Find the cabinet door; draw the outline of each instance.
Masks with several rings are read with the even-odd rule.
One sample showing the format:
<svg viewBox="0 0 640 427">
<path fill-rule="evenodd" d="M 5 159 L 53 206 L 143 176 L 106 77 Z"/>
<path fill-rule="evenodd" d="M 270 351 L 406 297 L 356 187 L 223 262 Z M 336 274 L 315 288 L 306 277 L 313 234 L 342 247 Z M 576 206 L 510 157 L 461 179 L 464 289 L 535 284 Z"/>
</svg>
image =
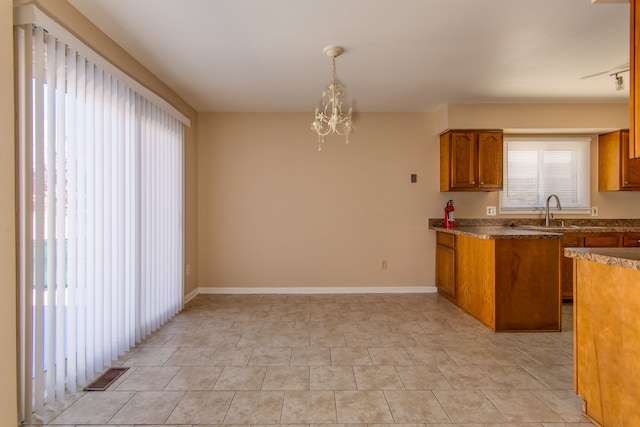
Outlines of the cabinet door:
<svg viewBox="0 0 640 427">
<path fill-rule="evenodd" d="M 455 236 L 450 234 L 438 232 L 436 235 L 436 285 L 440 293 L 449 298 L 455 301 L 456 297 L 456 267 L 455 244 Z"/>
<path fill-rule="evenodd" d="M 473 132 L 456 132 L 451 133 L 451 189 L 469 189 L 477 187 L 476 180 L 476 162 L 477 157 L 475 135 Z"/>
<path fill-rule="evenodd" d="M 621 132 L 621 187 L 624 189 L 635 189 L 640 190 L 640 157 L 636 158 L 629 158 L 629 132 Z"/>
<path fill-rule="evenodd" d="M 478 180 L 480 189 L 487 189 L 498 190 L 502 189 L 503 175 L 503 142 L 502 133 L 492 132 L 480 132 L 478 135 Z"/>
</svg>

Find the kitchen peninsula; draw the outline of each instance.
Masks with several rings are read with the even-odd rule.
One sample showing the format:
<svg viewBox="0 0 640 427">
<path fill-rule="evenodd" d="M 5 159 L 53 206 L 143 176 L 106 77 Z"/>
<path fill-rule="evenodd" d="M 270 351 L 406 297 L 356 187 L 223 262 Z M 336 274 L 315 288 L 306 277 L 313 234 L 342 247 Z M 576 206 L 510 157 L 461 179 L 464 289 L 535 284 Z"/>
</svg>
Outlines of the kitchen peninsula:
<svg viewBox="0 0 640 427">
<path fill-rule="evenodd" d="M 440 293 L 494 331 L 559 331 L 561 327 L 560 268 L 560 254 L 562 234 L 504 226 L 461 226 L 454 229 L 447 229 L 431 223 L 430 228 L 436 231 L 436 284 Z"/>
<path fill-rule="evenodd" d="M 573 258 L 574 268 L 574 390 L 583 400 L 583 410 L 588 417 L 602 426 L 640 426 L 640 366 L 637 361 L 640 350 L 640 262 L 640 248 L 570 248 L 564 250 L 565 256 Z"/>
</svg>

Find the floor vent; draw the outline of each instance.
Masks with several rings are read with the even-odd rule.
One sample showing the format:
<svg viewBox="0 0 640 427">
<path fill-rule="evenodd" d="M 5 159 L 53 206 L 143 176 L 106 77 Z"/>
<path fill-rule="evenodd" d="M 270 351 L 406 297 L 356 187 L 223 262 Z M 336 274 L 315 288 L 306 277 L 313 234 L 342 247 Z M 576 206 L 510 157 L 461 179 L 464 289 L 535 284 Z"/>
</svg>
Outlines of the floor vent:
<svg viewBox="0 0 640 427">
<path fill-rule="evenodd" d="M 107 389 L 111 384 L 129 369 L 128 367 L 113 367 L 115 368 L 110 368 L 106 371 L 90 384 L 83 389 L 86 391 L 103 391 Z"/>
</svg>

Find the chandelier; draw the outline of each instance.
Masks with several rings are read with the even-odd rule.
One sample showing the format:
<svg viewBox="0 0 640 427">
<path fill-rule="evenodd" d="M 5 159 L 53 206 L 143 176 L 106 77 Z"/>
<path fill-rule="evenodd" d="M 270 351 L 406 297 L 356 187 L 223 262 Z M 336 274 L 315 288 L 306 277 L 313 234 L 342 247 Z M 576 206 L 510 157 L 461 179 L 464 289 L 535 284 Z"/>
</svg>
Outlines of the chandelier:
<svg viewBox="0 0 640 427">
<path fill-rule="evenodd" d="M 335 58 L 344 52 L 344 48 L 340 46 L 329 46 L 324 49 L 324 53 L 331 58 L 332 64 L 332 82 L 322 94 L 321 100 L 322 108 L 316 108 L 315 113 L 315 119 L 311 127 L 318 135 L 318 151 L 320 151 L 324 142 L 324 137 L 331 133 L 335 133 L 345 137 L 345 143 L 349 142 L 348 138 L 351 132 L 355 127 L 351 118 L 352 110 L 350 107 L 348 114 L 343 115 L 342 110 L 342 99 L 344 94 L 336 80 Z"/>
</svg>

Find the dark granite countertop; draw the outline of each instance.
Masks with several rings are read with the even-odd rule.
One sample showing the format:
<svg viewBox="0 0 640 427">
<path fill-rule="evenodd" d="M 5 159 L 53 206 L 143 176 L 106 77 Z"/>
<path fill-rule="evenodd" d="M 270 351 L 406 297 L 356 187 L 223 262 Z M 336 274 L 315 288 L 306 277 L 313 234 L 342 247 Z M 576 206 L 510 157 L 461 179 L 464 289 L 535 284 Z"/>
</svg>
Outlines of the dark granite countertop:
<svg viewBox="0 0 640 427">
<path fill-rule="evenodd" d="M 637 270 L 640 270 L 640 248 L 564 248 L 564 256 L 584 260 L 615 266 Z"/>
<path fill-rule="evenodd" d="M 532 230 L 515 227 L 499 226 L 461 226 L 450 229 L 440 227 L 432 226 L 431 229 L 442 232 L 476 238 L 489 240 L 508 239 L 562 239 L 563 233 Z"/>
</svg>

